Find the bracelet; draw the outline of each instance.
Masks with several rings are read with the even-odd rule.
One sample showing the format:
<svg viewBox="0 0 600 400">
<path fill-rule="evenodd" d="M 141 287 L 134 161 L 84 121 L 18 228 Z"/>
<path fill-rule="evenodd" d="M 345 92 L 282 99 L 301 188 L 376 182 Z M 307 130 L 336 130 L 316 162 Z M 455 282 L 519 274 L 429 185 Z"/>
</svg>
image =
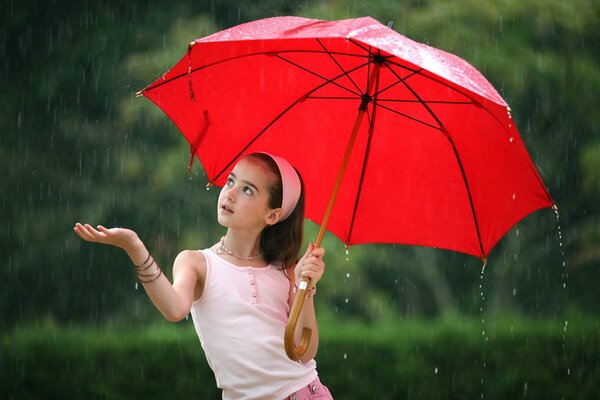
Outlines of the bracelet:
<svg viewBox="0 0 600 400">
<path fill-rule="evenodd" d="M 144 271 L 145 270 L 149 268 L 152 264 L 148 265 L 148 267 L 144 268 L 142 267 L 144 267 L 149 260 L 150 260 L 151 256 L 150 251 L 148 255 L 148 256 L 144 262 L 138 266 L 139 265 L 135 265 L 135 268 L 139 270 L 139 269 L 143 268 Z"/>
<path fill-rule="evenodd" d="M 142 274 L 139 272 L 137 272 L 138 277 L 152 277 L 156 275 L 160 269 L 157 265 L 155 269 L 152 273 L 148 274 Z"/>
<path fill-rule="evenodd" d="M 157 267 L 155 271 L 155 272 L 149 275 L 144 275 L 138 274 L 138 278 L 140 282 L 145 283 L 149 283 L 154 281 L 158 279 L 162 274 L 162 272 L 158 266 Z M 153 276 L 156 275 L 154 278 L 147 280 L 143 280 L 142 277 L 149 277 Z"/>
<path fill-rule="evenodd" d="M 140 280 L 139 278 L 140 282 L 145 283 L 150 283 L 156 280 L 162 275 L 162 272 L 159 268 L 159 273 L 155 278 L 148 280 L 145 281 L 141 279 Z"/>
<path fill-rule="evenodd" d="M 316 284 L 312 289 L 308 290 L 306 290 L 306 295 L 309 297 L 313 297 L 316 293 Z M 298 289 L 298 285 L 294 284 L 293 293 L 296 294 L 297 294 Z"/>
<path fill-rule="evenodd" d="M 143 283 L 149 283 L 154 281 L 158 279 L 162 274 L 162 272 L 158 265 L 157 266 L 154 259 L 149 252 L 148 256 L 144 262 L 139 265 L 135 265 L 136 273 L 139 281 Z M 145 272 L 154 265 L 156 266 L 155 270 L 149 274 L 145 274 L 141 272 Z M 146 280 L 145 278 L 151 278 Z"/>
</svg>

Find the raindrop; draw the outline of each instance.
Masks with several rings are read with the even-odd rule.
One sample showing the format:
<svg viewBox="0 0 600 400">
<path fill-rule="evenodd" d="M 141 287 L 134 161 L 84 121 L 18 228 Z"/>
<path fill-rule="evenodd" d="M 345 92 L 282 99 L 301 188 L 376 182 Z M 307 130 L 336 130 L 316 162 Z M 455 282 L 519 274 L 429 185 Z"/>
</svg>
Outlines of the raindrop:
<svg viewBox="0 0 600 400">
<path fill-rule="evenodd" d="M 346 273 L 346 277 L 349 278 L 350 277 L 350 273 Z"/>
<path fill-rule="evenodd" d="M 552 207 L 556 214 L 556 222 L 558 234 L 559 242 L 559 246 L 561 253 L 563 271 L 562 275 L 563 279 L 563 289 L 567 290 L 567 284 L 568 274 L 566 271 L 566 258 L 563 246 L 562 237 L 562 233 L 560 223 L 560 217 L 557 205 L 556 204 Z M 564 321 L 562 340 L 563 352 L 563 356 L 566 360 L 566 335 L 568 324 L 568 320 Z M 570 369 L 567 369 L 569 375 L 570 373 Z"/>
<path fill-rule="evenodd" d="M 345 352 L 343 356 L 344 360 L 348 359 L 347 358 L 347 354 Z"/>
<path fill-rule="evenodd" d="M 514 137 L 511 136 L 509 139 L 509 143 L 510 141 L 511 143 L 514 141 Z"/>
<path fill-rule="evenodd" d="M 516 200 L 516 195 L 514 192 L 512 195 L 512 199 L 513 201 Z"/>
<path fill-rule="evenodd" d="M 485 319 L 483 314 L 484 304 L 485 299 L 483 287 L 483 281 L 485 270 L 487 264 L 487 260 L 485 258 L 484 261 L 481 272 L 479 290 L 480 288 L 481 302 L 480 312 L 481 314 L 481 334 L 484 342 L 488 343 L 488 338 L 486 334 L 485 327 Z M 484 379 L 482 376 L 481 381 L 481 398 L 484 399 Z M 482 374 L 486 375 L 485 374 L 485 370 L 486 364 L 483 360 L 483 367 Z M 485 349 L 483 355 L 485 358 Z"/>
<path fill-rule="evenodd" d="M 135 285 L 135 290 L 137 291 L 139 287 L 138 282 L 136 282 Z"/>
<path fill-rule="evenodd" d="M 346 304 L 349 303 L 349 298 L 346 298 L 345 301 Z"/>
<path fill-rule="evenodd" d="M 438 373 L 438 369 L 437 366 L 434 370 L 434 374 L 437 374 Z"/>
</svg>

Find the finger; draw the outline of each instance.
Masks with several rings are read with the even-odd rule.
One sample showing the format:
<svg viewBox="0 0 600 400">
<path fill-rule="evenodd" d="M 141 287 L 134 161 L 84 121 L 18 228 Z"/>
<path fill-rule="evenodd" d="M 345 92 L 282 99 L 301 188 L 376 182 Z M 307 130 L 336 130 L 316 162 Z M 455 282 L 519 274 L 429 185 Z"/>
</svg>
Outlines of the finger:
<svg viewBox="0 0 600 400">
<path fill-rule="evenodd" d="M 314 244 L 312 242 L 310 243 L 309 243 L 308 247 L 303 257 L 304 258 L 305 258 L 312 252 L 314 248 Z"/>
<path fill-rule="evenodd" d="M 311 256 L 307 258 L 304 262 L 304 264 L 313 264 L 315 265 L 323 263 L 321 257 L 320 257 L 312 255 Z"/>
<path fill-rule="evenodd" d="M 101 225 L 98 225 L 97 227 L 98 231 L 99 231 L 105 234 L 109 234 L 111 232 L 108 229 Z"/>
<path fill-rule="evenodd" d="M 94 237 L 88 233 L 86 229 L 80 224 L 77 224 L 74 228 L 75 233 L 81 238 L 87 241 L 93 241 Z"/>
<path fill-rule="evenodd" d="M 304 270 L 301 274 L 301 278 L 302 277 L 308 278 L 312 280 L 321 276 L 321 274 L 315 271 L 309 270 L 305 271 Z"/>
<path fill-rule="evenodd" d="M 97 237 L 101 236 L 99 231 L 93 227 L 89 224 L 85 224 L 85 226 L 88 232 L 91 232 L 89 233 L 93 235 L 91 236 Z"/>
<path fill-rule="evenodd" d="M 320 247 L 316 248 L 314 248 L 311 253 L 311 255 L 316 257 L 320 257 L 320 258 L 324 256 L 325 250 L 324 248 Z"/>
<path fill-rule="evenodd" d="M 324 266 L 315 265 L 311 265 L 301 269 L 300 273 L 301 275 L 305 273 L 310 273 L 323 274 L 324 272 Z"/>
<path fill-rule="evenodd" d="M 311 287 L 315 285 L 320 279 L 322 275 L 323 274 L 314 273 L 312 272 L 302 273 L 302 278 L 306 278 L 310 280 L 310 285 Z"/>
</svg>

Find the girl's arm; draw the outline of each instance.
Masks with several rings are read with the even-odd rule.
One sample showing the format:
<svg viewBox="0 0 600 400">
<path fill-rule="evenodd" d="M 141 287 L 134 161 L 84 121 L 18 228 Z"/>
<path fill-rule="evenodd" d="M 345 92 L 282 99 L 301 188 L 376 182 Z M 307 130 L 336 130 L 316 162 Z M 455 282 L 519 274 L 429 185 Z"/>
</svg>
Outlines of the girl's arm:
<svg viewBox="0 0 600 400">
<path fill-rule="evenodd" d="M 151 301 L 167 320 L 175 322 L 182 320 L 189 312 L 194 298 L 200 296 L 197 287 L 202 288 L 205 273 L 200 272 L 206 270 L 204 256 L 199 252 L 183 251 L 176 258 L 173 268 L 173 285 L 162 273 L 155 279 L 155 275 L 149 278 L 140 279 Z M 159 267 L 155 260 L 152 266 L 153 257 L 134 231 L 122 228 L 114 228 L 108 229 L 102 226 L 97 229 L 88 224 L 83 225 L 78 222 L 73 229 L 79 237 L 86 241 L 111 245 L 121 248 L 126 251 L 134 265 L 139 266 L 143 264 L 147 269 L 140 273 L 147 275 L 153 274 Z"/>
<path fill-rule="evenodd" d="M 295 342 L 299 343 L 301 336 L 302 328 L 305 327 L 312 330 L 311 339 L 308 348 L 300 360 L 304 363 L 308 362 L 316 356 L 319 342 L 319 335 L 313 297 L 310 292 L 311 292 L 324 273 L 325 265 L 323 261 L 324 248 L 316 248 L 311 242 L 305 254 L 298 262 L 294 269 L 295 282 L 296 288 L 302 277 L 307 277 L 311 279 L 310 287 L 307 288 L 307 295 L 296 325 Z M 290 308 L 293 303 L 295 298 L 294 291 L 291 287 L 290 292 L 289 300 Z"/>
</svg>

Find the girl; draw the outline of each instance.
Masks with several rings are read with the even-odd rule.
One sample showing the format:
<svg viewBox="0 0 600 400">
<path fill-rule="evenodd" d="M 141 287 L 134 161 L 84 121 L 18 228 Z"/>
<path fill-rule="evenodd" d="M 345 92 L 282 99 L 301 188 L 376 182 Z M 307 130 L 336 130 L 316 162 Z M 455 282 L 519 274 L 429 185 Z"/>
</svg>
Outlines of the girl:
<svg viewBox="0 0 600 400">
<path fill-rule="evenodd" d="M 328 389 L 319 382 L 314 359 L 318 345 L 318 332 L 313 300 L 315 285 L 321 278 L 325 267 L 323 260 L 324 250 L 310 245 L 301 259 L 296 264 L 302 244 L 304 199 L 301 180 L 298 173 L 285 159 L 264 153 L 254 153 L 243 158 L 235 165 L 219 195 L 217 211 L 218 222 L 228 229 L 224 237 L 210 248 L 199 251 L 185 250 L 178 255 L 173 264 L 173 285 L 162 273 L 158 265 L 135 232 L 127 229 L 98 227 L 77 223 L 73 230 L 85 241 L 114 245 L 125 250 L 136 267 L 137 274 L 152 302 L 168 321 L 180 321 L 191 312 L 194 324 L 208 362 L 225 399 L 332 399 Z M 311 278 L 306 302 L 299 317 L 297 339 L 303 326 L 313 329 L 313 338 L 300 363 L 290 360 L 285 353 L 283 341 L 286 322 L 301 277 Z"/>
</svg>

